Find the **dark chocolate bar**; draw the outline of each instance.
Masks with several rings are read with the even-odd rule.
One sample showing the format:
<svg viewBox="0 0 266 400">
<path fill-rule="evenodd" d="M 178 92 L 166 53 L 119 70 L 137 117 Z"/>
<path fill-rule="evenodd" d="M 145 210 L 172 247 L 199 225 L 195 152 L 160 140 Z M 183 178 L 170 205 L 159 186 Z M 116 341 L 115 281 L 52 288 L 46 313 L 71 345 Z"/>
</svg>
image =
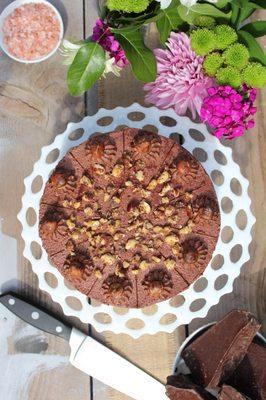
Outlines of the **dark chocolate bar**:
<svg viewBox="0 0 266 400">
<path fill-rule="evenodd" d="M 234 388 L 228 385 L 223 385 L 221 391 L 218 396 L 218 400 L 247 400 L 246 396 L 245 396 L 239 392 Z"/>
<path fill-rule="evenodd" d="M 230 378 L 228 382 L 246 395 L 250 397 L 255 400 L 266 400 L 266 346 L 255 344 L 257 343 L 252 343 L 248 350 L 247 354 L 241 363 L 235 371 Z"/>
<path fill-rule="evenodd" d="M 189 376 L 184 375 L 180 374 L 178 375 L 173 375 L 168 377 L 167 380 L 166 393 L 168 397 L 172 400 L 213 400 L 215 399 L 211 394 L 201 387 L 196 384 L 191 380 Z"/>
<path fill-rule="evenodd" d="M 227 380 L 243 359 L 252 341 L 260 326 L 253 315 L 248 312 L 239 310 L 234 310 L 227 314 L 224 318 L 209 329 L 185 349 L 182 353 L 184 359 L 192 374 L 195 381 L 204 387 L 216 389 L 220 382 L 221 384 Z"/>
</svg>

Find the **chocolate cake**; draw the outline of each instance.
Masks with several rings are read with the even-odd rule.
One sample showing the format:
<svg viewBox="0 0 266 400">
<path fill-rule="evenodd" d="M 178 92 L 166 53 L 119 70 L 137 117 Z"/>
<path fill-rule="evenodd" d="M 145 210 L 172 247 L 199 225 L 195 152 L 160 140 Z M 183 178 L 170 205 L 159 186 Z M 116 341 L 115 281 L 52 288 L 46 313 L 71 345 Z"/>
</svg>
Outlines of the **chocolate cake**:
<svg viewBox="0 0 266 400">
<path fill-rule="evenodd" d="M 177 143 L 162 136 L 141 129 L 129 129 L 95 136 L 68 152 L 55 169 L 46 185 L 40 206 L 40 236 L 50 259 L 68 281 L 89 297 L 114 306 L 135 307 L 144 307 L 172 297 L 185 289 L 203 273 L 209 262 L 216 245 L 220 227 L 220 215 L 216 195 L 211 181 L 199 162 L 188 152 Z"/>
</svg>

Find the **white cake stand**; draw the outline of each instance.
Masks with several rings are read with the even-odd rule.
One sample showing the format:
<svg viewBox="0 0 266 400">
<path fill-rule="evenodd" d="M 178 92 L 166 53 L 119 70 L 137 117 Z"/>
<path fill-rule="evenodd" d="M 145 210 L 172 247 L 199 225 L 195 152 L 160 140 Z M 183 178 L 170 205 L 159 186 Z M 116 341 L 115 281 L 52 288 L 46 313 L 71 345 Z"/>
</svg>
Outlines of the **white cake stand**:
<svg viewBox="0 0 266 400">
<path fill-rule="evenodd" d="M 42 148 L 40 159 L 35 163 L 32 173 L 24 180 L 25 192 L 22 198 L 22 208 L 17 217 L 22 225 L 22 236 L 25 243 L 24 256 L 30 261 L 33 270 L 38 276 L 40 288 L 50 294 L 53 300 L 59 303 L 66 315 L 78 317 L 82 322 L 92 324 L 98 332 L 111 331 L 117 333 L 125 333 L 137 338 L 144 334 L 154 334 L 160 331 L 171 332 L 181 325 L 188 324 L 195 318 L 204 318 L 210 307 L 218 303 L 221 296 L 232 291 L 235 278 L 239 275 L 242 265 L 248 261 L 250 257 L 248 249 L 252 239 L 251 232 L 255 219 L 250 210 L 251 201 L 248 195 L 248 180 L 242 176 L 239 166 L 233 161 L 231 149 L 222 145 L 217 139 L 208 132 L 205 125 L 194 123 L 186 117 L 178 117 L 172 109 L 163 111 L 154 107 L 146 108 L 135 103 L 126 108 L 118 107 L 112 110 L 101 109 L 93 116 L 88 116 L 78 123 L 69 123 L 65 132 L 57 136 L 52 144 Z M 210 176 L 214 184 L 221 210 L 221 233 L 212 259 L 202 277 L 181 294 L 172 299 L 144 309 L 120 309 L 93 301 L 89 303 L 87 297 L 68 285 L 58 270 L 48 261 L 47 254 L 42 245 L 38 232 L 38 220 L 39 204 L 45 185 L 52 171 L 68 150 L 86 140 L 95 132 L 111 132 L 122 125 L 138 128 L 146 127 L 156 129 L 161 134 L 167 137 L 174 133 L 182 135 L 184 141 L 183 146 L 201 161 L 203 166 Z M 33 219 L 28 217 L 33 214 Z"/>
</svg>

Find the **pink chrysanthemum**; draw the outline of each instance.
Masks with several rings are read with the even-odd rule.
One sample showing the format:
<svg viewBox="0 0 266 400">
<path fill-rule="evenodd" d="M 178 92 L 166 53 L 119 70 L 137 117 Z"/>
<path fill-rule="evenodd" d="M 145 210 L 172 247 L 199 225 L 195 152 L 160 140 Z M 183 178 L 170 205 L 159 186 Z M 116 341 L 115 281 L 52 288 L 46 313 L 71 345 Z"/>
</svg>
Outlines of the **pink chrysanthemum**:
<svg viewBox="0 0 266 400">
<path fill-rule="evenodd" d="M 103 49 L 109 53 L 110 58 L 114 58 L 115 64 L 121 68 L 127 64 L 127 61 L 124 50 L 121 47 L 118 41 L 116 40 L 109 27 L 102 19 L 98 19 L 95 24 L 93 31 L 92 40 L 100 44 L 103 48 Z"/>
<path fill-rule="evenodd" d="M 208 89 L 208 96 L 205 98 L 202 106 L 200 115 L 203 122 L 207 122 L 212 129 L 213 127 L 213 134 L 220 139 L 223 137 L 229 139 L 233 139 L 244 134 L 245 130 L 248 129 L 253 128 L 255 124 L 253 117 L 257 110 L 253 104 L 256 98 L 257 91 L 253 88 L 249 88 L 245 85 L 243 85 L 241 93 L 238 92 L 230 86 L 225 86 L 213 87 Z"/>
<path fill-rule="evenodd" d="M 191 48 L 189 37 L 184 33 L 176 33 L 172 32 L 167 44 L 168 49 L 155 49 L 154 51 L 157 61 L 158 72 L 155 82 L 149 83 L 144 86 L 144 90 L 148 92 L 145 97 L 146 101 L 153 104 L 162 109 L 173 108 L 178 115 L 184 115 L 188 108 L 191 112 L 194 119 L 196 116 L 196 111 L 200 113 L 203 100 L 207 95 L 207 89 L 214 84 L 212 79 L 204 74 L 203 69 L 203 57 L 198 56 Z"/>
</svg>

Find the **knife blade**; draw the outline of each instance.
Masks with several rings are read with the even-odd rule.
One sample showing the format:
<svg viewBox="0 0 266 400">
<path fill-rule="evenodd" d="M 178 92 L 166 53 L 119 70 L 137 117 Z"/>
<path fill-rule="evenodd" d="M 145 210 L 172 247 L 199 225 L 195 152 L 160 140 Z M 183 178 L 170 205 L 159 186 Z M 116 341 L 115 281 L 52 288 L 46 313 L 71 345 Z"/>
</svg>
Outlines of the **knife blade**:
<svg viewBox="0 0 266 400">
<path fill-rule="evenodd" d="M 66 323 L 61 321 L 54 315 L 47 311 L 28 302 L 14 293 L 8 293 L 0 296 L 0 302 L 9 310 L 14 314 L 26 322 L 35 327 L 46 332 L 57 336 L 68 341 L 71 349 L 70 360 L 73 366 L 119 391 L 137 400 L 146 400 L 150 398 L 154 400 L 166 400 L 167 398 L 164 385 L 139 368 L 91 337 L 86 335 L 80 331 Z"/>
</svg>

